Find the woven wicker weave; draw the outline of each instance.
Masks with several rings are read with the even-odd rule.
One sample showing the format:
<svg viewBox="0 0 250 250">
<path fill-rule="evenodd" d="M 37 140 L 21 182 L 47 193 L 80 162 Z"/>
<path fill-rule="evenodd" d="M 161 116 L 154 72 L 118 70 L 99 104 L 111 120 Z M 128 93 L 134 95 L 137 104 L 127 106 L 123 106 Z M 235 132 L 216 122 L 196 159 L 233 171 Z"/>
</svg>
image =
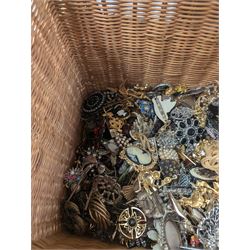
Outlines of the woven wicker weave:
<svg viewBox="0 0 250 250">
<path fill-rule="evenodd" d="M 60 211 L 60 203 L 63 196 L 63 173 L 69 166 L 81 133 L 79 109 L 84 96 L 91 91 L 109 86 L 115 87 L 124 82 L 131 84 L 155 84 L 168 81 L 174 84 L 199 85 L 205 85 L 218 80 L 218 0 L 164 0 L 160 1 L 146 0 L 33 0 L 32 5 L 32 239 L 37 240 L 53 234 L 61 230 Z"/>
</svg>

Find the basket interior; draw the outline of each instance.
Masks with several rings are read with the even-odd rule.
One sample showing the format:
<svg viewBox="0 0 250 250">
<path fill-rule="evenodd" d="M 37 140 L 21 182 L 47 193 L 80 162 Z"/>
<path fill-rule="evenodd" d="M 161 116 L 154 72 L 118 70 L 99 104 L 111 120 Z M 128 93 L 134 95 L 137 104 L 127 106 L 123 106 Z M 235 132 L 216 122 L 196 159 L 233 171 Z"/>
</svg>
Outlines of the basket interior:
<svg viewBox="0 0 250 250">
<path fill-rule="evenodd" d="M 189 1 L 181 0 L 166 0 L 160 1 L 136 0 L 32 0 L 32 7 L 32 239 L 34 248 L 48 248 L 52 249 L 75 248 L 81 249 L 100 248 L 122 248 L 112 244 L 98 243 L 90 239 L 82 239 L 62 233 L 60 214 L 60 206 L 63 195 L 63 174 L 70 165 L 74 155 L 74 151 L 80 140 L 81 129 L 80 116 L 80 106 L 85 96 L 90 92 L 108 87 L 118 87 L 120 83 L 133 84 L 148 84 L 153 85 L 163 82 L 169 82 L 173 84 L 184 84 L 188 86 L 197 86 L 206 85 L 218 80 L 218 0 L 210 0 Z"/>
</svg>

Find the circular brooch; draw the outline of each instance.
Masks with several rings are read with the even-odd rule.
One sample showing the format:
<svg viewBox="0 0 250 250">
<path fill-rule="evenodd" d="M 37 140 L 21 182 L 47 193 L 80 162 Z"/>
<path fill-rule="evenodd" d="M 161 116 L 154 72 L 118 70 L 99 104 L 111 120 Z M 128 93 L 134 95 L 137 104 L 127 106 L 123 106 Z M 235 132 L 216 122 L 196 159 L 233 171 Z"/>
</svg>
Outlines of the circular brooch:
<svg viewBox="0 0 250 250">
<path fill-rule="evenodd" d="M 184 120 L 176 121 L 175 123 L 177 127 L 176 131 L 175 133 L 176 137 L 180 143 L 186 146 L 186 150 L 189 151 L 195 146 L 192 146 L 196 143 L 198 143 L 202 137 L 204 132 L 204 129 L 200 127 L 199 128 L 199 123 L 197 119 L 193 118 L 189 118 Z"/>
<path fill-rule="evenodd" d="M 146 217 L 142 211 L 139 208 L 135 207 L 129 207 L 122 211 L 123 212 L 119 215 L 118 222 L 118 228 L 120 233 L 124 236 L 129 239 L 136 239 L 142 236 L 146 229 L 147 225 L 147 221 Z"/>
<path fill-rule="evenodd" d="M 87 99 L 83 104 L 82 108 L 83 112 L 90 113 L 96 112 L 98 110 L 102 107 L 105 102 L 105 98 L 106 99 L 104 94 L 100 92 L 96 92 L 88 97 Z"/>
</svg>

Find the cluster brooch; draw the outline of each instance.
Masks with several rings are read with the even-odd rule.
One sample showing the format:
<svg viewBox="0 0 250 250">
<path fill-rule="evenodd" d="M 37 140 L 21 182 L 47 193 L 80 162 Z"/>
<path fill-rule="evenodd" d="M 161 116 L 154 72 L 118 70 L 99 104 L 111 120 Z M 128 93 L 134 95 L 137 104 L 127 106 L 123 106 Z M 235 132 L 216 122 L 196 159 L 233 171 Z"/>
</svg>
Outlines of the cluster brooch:
<svg viewBox="0 0 250 250">
<path fill-rule="evenodd" d="M 219 183 L 218 100 L 218 92 L 216 87 L 189 89 L 185 86 L 173 86 L 167 82 L 154 87 L 136 85 L 132 87 L 126 87 L 122 85 L 117 89 L 111 88 L 91 94 L 84 101 L 81 108 L 82 128 L 82 140 L 76 151 L 75 159 L 64 175 L 65 195 L 62 208 L 62 218 L 64 227 L 75 234 L 82 235 L 87 234 L 105 241 L 117 242 L 129 248 L 137 247 L 156 250 L 189 249 L 206 249 L 213 250 L 219 248 Z"/>
</svg>

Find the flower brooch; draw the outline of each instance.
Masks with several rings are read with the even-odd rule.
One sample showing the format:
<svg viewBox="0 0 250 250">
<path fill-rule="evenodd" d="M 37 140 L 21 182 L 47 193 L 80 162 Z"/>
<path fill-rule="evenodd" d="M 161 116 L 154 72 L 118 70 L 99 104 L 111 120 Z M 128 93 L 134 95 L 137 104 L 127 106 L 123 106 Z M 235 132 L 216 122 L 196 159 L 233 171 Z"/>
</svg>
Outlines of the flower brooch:
<svg viewBox="0 0 250 250">
<path fill-rule="evenodd" d="M 183 120 L 177 121 L 175 121 L 176 127 L 176 129 L 175 134 L 177 139 L 181 144 L 186 146 L 186 151 L 189 152 L 194 148 L 194 144 L 199 142 L 201 138 L 202 138 L 204 133 L 204 129 L 200 127 L 199 128 L 199 123 L 197 119 L 193 118 L 188 118 Z"/>
</svg>

